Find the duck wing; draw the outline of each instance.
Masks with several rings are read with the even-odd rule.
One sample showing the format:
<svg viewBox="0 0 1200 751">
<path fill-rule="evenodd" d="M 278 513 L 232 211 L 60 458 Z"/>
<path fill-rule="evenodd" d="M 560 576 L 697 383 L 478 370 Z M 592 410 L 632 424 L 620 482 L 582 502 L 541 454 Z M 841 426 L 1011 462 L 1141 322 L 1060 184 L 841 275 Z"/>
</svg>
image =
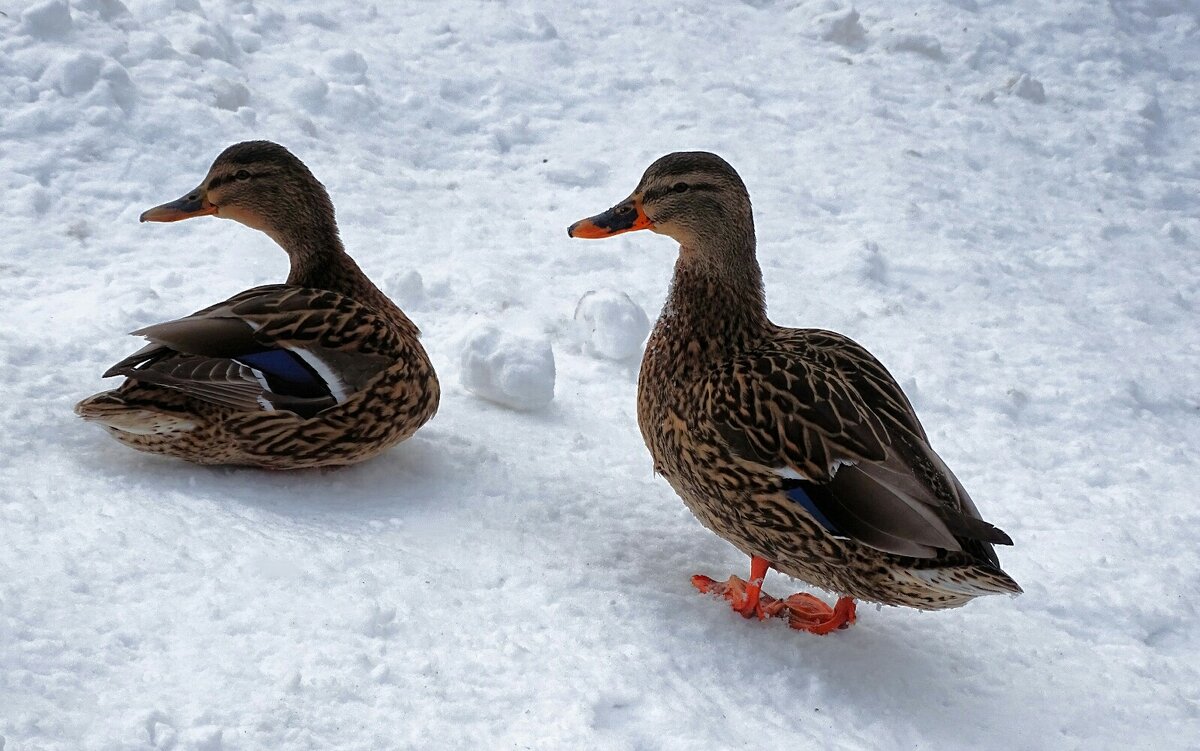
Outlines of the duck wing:
<svg viewBox="0 0 1200 751">
<path fill-rule="evenodd" d="M 940 550 L 963 551 L 999 566 L 991 544 L 1012 544 L 1008 535 L 983 520 L 961 484 L 932 448 L 907 398 L 888 371 L 864 348 L 842 335 L 820 330 L 780 329 L 767 345 L 729 360 L 703 383 L 703 398 L 717 432 L 736 456 L 765 466 L 779 476 L 788 498 L 804 507 L 829 533 L 890 553 L 920 558 L 936 557 Z"/>
<path fill-rule="evenodd" d="M 184 318 L 149 326 L 132 333 L 148 338 L 150 344 L 112 366 L 103 376 L 121 375 L 143 382 L 177 389 L 197 399 L 243 411 L 288 410 L 307 418 L 347 400 L 393 361 L 385 353 L 390 332 L 385 322 L 370 309 L 342 295 L 324 290 L 271 285 L 249 290 Z"/>
</svg>

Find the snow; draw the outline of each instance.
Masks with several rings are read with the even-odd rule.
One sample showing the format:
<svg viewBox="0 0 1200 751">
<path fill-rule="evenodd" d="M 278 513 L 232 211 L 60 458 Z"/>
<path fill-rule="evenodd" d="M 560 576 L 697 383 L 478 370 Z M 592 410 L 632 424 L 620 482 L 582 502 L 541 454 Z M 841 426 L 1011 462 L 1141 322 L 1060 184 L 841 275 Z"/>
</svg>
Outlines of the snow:
<svg viewBox="0 0 1200 751">
<path fill-rule="evenodd" d="M 1200 154 L 1200 14 L 1189 0 L 881 2 L 769 0 L 699 6 L 662 2 L 359 4 L 336 8 L 315 0 L 52 0 L 0 4 L 0 383 L 0 730 L 4 751 L 120 749 L 641 748 L 1196 749 L 1200 735 L 1200 513 L 1194 499 L 1200 440 Z M 905 386 L 937 448 L 984 512 L 1017 541 L 999 556 L 1026 593 L 940 613 L 861 607 L 856 627 L 821 639 L 742 619 L 689 587 L 690 574 L 746 575 L 746 560 L 698 524 L 651 467 L 634 418 L 637 357 L 609 361 L 579 345 L 573 312 L 588 290 L 613 289 L 654 315 L 666 294 L 675 247 L 649 232 L 592 243 L 567 239 L 564 228 L 625 198 L 654 157 L 679 149 L 712 149 L 740 170 L 754 202 L 770 314 L 778 324 L 838 329 L 873 350 Z M 294 150 L 330 189 L 349 251 L 419 325 L 445 390 L 438 416 L 405 444 L 347 471 L 282 474 L 194 466 L 129 451 L 70 413 L 75 401 L 105 387 L 98 374 L 139 344 L 125 333 L 285 277 L 286 257 L 267 238 L 228 221 L 139 226 L 139 212 L 192 188 L 225 145 L 267 137 Z M 555 399 L 541 410 L 515 411 L 481 400 L 464 387 L 463 343 L 482 325 L 554 348 Z M 801 585 L 771 573 L 766 589 L 783 596 Z"/>
<path fill-rule="evenodd" d="M 601 358 L 620 361 L 641 354 L 643 344 L 650 331 L 650 321 L 645 311 L 624 292 L 608 288 L 587 291 L 576 306 L 574 316 L 577 338 L 585 351 Z"/>
<path fill-rule="evenodd" d="M 518 410 L 536 410 L 549 404 L 554 397 L 555 367 L 552 346 L 547 338 L 520 335 L 491 324 L 483 323 L 470 330 L 464 338 L 459 361 L 462 385 L 469 391 L 484 399 Z"/>
<path fill-rule="evenodd" d="M 1041 82 L 1033 78 L 1027 73 L 1022 73 L 1009 81 L 1005 88 L 1010 93 L 1038 104 L 1045 103 L 1046 99 L 1044 88 Z"/>
<path fill-rule="evenodd" d="M 72 26 L 72 17 L 68 3 L 64 0 L 50 0 L 46 2 L 38 3 L 26 9 L 21 15 L 21 23 L 20 30 L 35 38 L 49 38 L 62 36 L 68 33 Z"/>
</svg>

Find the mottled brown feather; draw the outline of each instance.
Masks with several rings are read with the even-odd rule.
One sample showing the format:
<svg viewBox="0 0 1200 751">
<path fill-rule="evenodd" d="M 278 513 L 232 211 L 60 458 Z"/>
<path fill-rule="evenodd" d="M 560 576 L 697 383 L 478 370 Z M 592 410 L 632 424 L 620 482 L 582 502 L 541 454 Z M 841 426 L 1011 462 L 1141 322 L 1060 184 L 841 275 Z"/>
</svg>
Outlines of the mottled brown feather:
<svg viewBox="0 0 1200 751">
<path fill-rule="evenodd" d="M 217 158 L 200 187 L 217 211 L 269 233 L 288 253 L 292 264 L 287 284 L 253 288 L 181 319 L 140 329 L 152 344 L 114 365 L 105 375 L 126 375 L 121 386 L 80 401 L 75 411 L 85 419 L 102 424 L 114 438 L 135 449 L 176 457 L 203 464 L 231 464 L 283 469 L 343 466 L 364 460 L 409 437 L 436 413 L 440 396 L 438 380 L 413 322 L 365 276 L 343 249 L 328 194 L 307 168 L 283 147 L 267 142 L 248 142 L 230 147 Z M 269 394 L 248 368 L 227 358 L 245 350 L 248 341 L 259 347 L 304 351 L 331 367 L 349 391 L 342 400 Z M 254 181 L 234 178 L 241 168 L 255 173 Z"/>
<path fill-rule="evenodd" d="M 825 330 L 779 328 L 766 318 L 749 197 L 738 174 L 716 155 L 694 152 L 664 156 L 648 169 L 634 193 L 655 230 L 681 241 L 670 294 L 647 344 L 638 383 L 638 422 L 656 467 L 702 523 L 748 555 L 767 559 L 778 570 L 839 594 L 887 604 L 933 609 L 958 606 L 981 594 L 1021 592 L 1016 583 L 1001 570 L 991 544 L 1011 544 L 1007 535 L 981 519 L 972 500 L 932 448 L 912 406 L 890 373 L 865 349 L 845 336 Z M 830 530 L 789 494 L 803 483 L 841 515 L 847 529 Z M 705 186 L 703 190 L 678 190 L 679 183 Z"/>
</svg>

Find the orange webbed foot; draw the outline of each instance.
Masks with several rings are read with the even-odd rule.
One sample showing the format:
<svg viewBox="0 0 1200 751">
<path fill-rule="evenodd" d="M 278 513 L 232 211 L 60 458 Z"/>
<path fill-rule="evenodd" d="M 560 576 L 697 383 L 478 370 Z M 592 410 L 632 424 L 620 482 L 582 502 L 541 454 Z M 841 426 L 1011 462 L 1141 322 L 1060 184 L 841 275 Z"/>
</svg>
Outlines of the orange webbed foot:
<svg viewBox="0 0 1200 751">
<path fill-rule="evenodd" d="M 826 635 L 835 630 L 847 628 L 856 621 L 856 605 L 854 599 L 847 597 L 840 597 L 833 608 L 818 598 L 805 593 L 796 593 L 781 602 L 780 617 L 787 617 L 791 628 L 819 635 Z"/>
<path fill-rule="evenodd" d="M 791 628 L 819 635 L 825 635 L 835 630 L 847 628 L 856 621 L 856 605 L 852 598 L 842 596 L 832 608 L 820 599 L 805 593 L 797 593 L 782 601 L 762 592 L 761 588 L 769 563 L 764 559 L 754 557 L 752 561 L 751 580 L 747 582 L 736 576 L 730 576 L 726 582 L 718 582 L 705 575 L 696 575 L 691 578 L 693 586 L 703 593 L 720 596 L 730 601 L 733 609 L 744 617 L 762 620 L 773 617 L 787 618 Z"/>
<path fill-rule="evenodd" d="M 751 569 L 751 580 L 747 582 L 735 576 L 730 576 L 726 582 L 721 583 L 703 575 L 692 576 L 692 584 L 703 593 L 709 593 L 721 596 L 730 601 L 734 610 L 746 618 L 756 617 L 761 620 L 777 615 L 777 605 L 775 599 L 761 594 L 761 587 L 770 563 L 762 558 L 752 556 Z"/>
<path fill-rule="evenodd" d="M 762 594 L 760 589 L 736 576 L 730 576 L 726 582 L 719 582 L 698 573 L 692 577 L 691 581 L 694 587 L 703 593 L 722 597 L 730 602 L 733 610 L 746 618 L 755 618 L 762 620 L 777 615 L 783 603 L 768 595 Z"/>
</svg>

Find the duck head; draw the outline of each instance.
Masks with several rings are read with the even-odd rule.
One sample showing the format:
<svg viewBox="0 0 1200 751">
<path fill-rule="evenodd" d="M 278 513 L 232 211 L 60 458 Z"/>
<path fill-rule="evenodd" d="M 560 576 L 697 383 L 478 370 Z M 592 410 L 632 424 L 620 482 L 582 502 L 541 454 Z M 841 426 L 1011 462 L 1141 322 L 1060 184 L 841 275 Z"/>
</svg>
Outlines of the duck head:
<svg viewBox="0 0 1200 751">
<path fill-rule="evenodd" d="M 172 222 L 194 217 L 210 215 L 234 220 L 266 233 L 286 248 L 293 236 L 299 233 L 314 233 L 317 229 L 334 226 L 334 210 L 327 191 L 302 162 L 283 146 L 269 141 L 249 141 L 231 145 L 218 156 L 199 185 L 180 198 L 147 210 L 140 215 L 141 222 Z"/>
<path fill-rule="evenodd" d="M 746 187 L 737 172 L 722 158 L 709 152 L 675 152 L 662 157 L 651 164 L 630 196 L 607 211 L 574 223 L 568 229 L 569 236 L 575 238 L 601 238 L 637 230 L 646 229 L 672 237 L 685 247 L 693 248 L 702 245 L 705 239 L 753 231 L 751 204 Z"/>
</svg>

